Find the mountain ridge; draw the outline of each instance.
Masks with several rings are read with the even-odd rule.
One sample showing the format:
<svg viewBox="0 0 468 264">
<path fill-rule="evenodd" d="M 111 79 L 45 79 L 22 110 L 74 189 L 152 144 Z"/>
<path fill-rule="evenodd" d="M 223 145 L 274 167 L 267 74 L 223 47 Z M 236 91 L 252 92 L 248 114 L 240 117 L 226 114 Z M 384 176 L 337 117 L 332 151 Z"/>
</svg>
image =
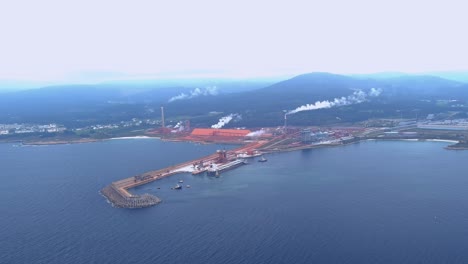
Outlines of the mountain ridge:
<svg viewBox="0 0 468 264">
<path fill-rule="evenodd" d="M 49 87 L 4 94 L 0 98 L 0 123 L 19 122 L 65 122 L 72 123 L 78 119 L 104 123 L 110 120 L 138 118 L 159 118 L 159 107 L 165 105 L 167 118 L 206 116 L 206 120 L 199 120 L 201 125 L 207 125 L 216 118 L 207 114 L 212 112 L 239 113 L 243 115 L 245 124 L 277 125 L 279 121 L 284 110 L 291 110 L 303 105 L 336 98 L 347 97 L 357 90 L 369 92 L 371 88 L 378 88 L 383 91 L 380 97 L 371 99 L 359 106 L 349 106 L 347 111 L 359 111 L 369 111 L 374 112 L 380 108 L 385 108 L 385 115 L 390 116 L 395 109 L 417 107 L 430 109 L 433 105 L 419 106 L 421 100 L 447 100 L 451 99 L 468 100 L 468 84 L 428 75 L 408 75 L 382 79 L 362 78 L 323 72 L 315 72 L 298 75 L 292 78 L 259 88 L 251 86 L 237 92 L 225 93 L 221 92 L 216 95 L 190 96 L 182 96 L 180 100 L 169 102 L 172 97 L 184 94 L 190 94 L 194 87 L 166 87 L 152 88 L 148 85 L 144 90 L 139 86 L 114 86 L 72 85 L 63 90 L 58 87 Z M 327 111 L 321 110 L 299 115 L 315 115 Z M 153 109 L 150 113 L 146 109 Z"/>
</svg>

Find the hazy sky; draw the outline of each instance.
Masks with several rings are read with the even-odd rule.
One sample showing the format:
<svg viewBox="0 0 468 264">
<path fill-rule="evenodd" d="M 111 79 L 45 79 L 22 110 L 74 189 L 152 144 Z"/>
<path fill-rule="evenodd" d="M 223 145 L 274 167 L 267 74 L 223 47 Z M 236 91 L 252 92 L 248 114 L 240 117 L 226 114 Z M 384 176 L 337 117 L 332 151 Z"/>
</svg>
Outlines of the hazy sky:
<svg viewBox="0 0 468 264">
<path fill-rule="evenodd" d="M 367 0 L 338 1 L 334 0 L 310 1 L 243 1 L 167 0 L 163 1 L 127 0 L 79 0 L 75 1 L 57 0 L 26 1 L 18 0 L 0 0 L 0 80 L 55 81 L 97 81 L 114 79 L 191 76 L 230 77 L 251 77 L 284 74 L 296 74 L 314 71 L 327 71 L 339 73 L 354 73 L 388 71 L 409 71 L 468 70 L 468 2 L 448 0 L 441 1 L 397 0 L 389 1 Z"/>
</svg>

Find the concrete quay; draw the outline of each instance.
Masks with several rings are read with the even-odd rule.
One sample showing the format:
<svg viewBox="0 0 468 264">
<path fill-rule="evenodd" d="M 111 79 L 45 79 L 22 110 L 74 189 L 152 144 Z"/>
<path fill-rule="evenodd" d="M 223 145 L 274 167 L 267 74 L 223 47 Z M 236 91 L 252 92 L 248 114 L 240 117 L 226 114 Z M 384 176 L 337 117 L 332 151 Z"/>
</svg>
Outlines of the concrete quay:
<svg viewBox="0 0 468 264">
<path fill-rule="evenodd" d="M 132 194 L 129 190 L 132 188 L 139 186 L 170 176 L 181 173 L 191 173 L 195 175 L 206 171 L 206 167 L 213 163 L 219 162 L 219 153 L 215 153 L 198 159 L 186 162 L 173 166 L 149 172 L 116 181 L 105 187 L 101 190 L 101 194 L 106 197 L 113 206 L 123 208 L 142 208 L 156 205 L 161 202 L 161 199 L 151 194 L 146 194 L 138 195 Z M 226 151 L 226 159 L 231 160 L 236 159 L 238 153 L 241 153 L 258 149 L 268 142 L 266 141 L 258 141 L 233 150 Z M 198 170 L 196 164 L 203 164 Z"/>
</svg>

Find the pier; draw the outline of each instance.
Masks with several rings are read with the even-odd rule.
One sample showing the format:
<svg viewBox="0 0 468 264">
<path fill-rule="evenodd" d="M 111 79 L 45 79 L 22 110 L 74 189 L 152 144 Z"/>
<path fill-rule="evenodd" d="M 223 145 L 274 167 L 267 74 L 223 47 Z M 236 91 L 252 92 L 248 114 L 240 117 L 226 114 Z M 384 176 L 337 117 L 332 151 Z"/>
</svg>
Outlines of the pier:
<svg viewBox="0 0 468 264">
<path fill-rule="evenodd" d="M 146 194 L 138 195 L 132 194 L 129 190 L 132 188 L 139 186 L 170 176 L 181 173 L 191 173 L 195 175 L 197 174 L 204 173 L 208 168 L 210 164 L 219 163 L 219 162 L 224 163 L 236 159 L 238 153 L 250 152 L 258 149 L 269 142 L 267 141 L 258 141 L 223 153 L 225 160 L 219 161 L 220 155 L 217 153 L 173 166 L 137 175 L 114 182 L 102 189 L 101 194 L 105 196 L 114 206 L 124 208 L 142 208 L 156 205 L 161 202 L 161 199 L 151 194 Z"/>
</svg>

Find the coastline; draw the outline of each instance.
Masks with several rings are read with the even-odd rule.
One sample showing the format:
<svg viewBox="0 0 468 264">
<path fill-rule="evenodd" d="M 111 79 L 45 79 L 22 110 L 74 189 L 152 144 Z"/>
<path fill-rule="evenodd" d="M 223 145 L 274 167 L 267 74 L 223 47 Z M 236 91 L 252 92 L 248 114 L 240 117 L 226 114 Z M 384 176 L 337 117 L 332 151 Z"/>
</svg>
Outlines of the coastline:
<svg viewBox="0 0 468 264">
<path fill-rule="evenodd" d="M 428 139 L 418 138 L 408 139 L 400 138 L 402 139 L 394 138 L 387 138 L 389 139 L 383 138 L 371 138 L 367 139 L 363 139 L 363 140 L 368 141 L 402 141 L 421 142 L 427 141 L 430 142 L 437 142 L 453 143 L 455 144 L 460 142 L 456 140 L 442 139 Z"/>
<path fill-rule="evenodd" d="M 161 139 L 160 137 L 156 137 L 142 136 L 130 136 L 126 137 L 116 137 L 105 139 L 102 140 L 117 140 L 134 139 Z"/>
<path fill-rule="evenodd" d="M 367 138 L 339 144 L 326 144 L 314 145 L 302 146 L 294 148 L 287 149 L 271 150 L 264 153 L 271 153 L 290 152 L 292 151 L 303 150 L 321 148 L 340 147 L 355 144 L 366 141 L 398 141 L 419 142 L 435 142 L 452 143 L 453 145 L 446 146 L 445 149 L 452 150 L 468 150 L 468 147 L 452 147 L 460 142 L 455 140 L 441 139 L 395 139 L 373 138 Z"/>
<path fill-rule="evenodd" d="M 202 162 L 202 167 L 204 162 L 212 163 L 217 161 L 219 157 L 216 153 L 209 156 L 200 158 L 162 169 L 154 170 L 113 182 L 102 189 L 99 193 L 104 196 L 109 203 L 116 207 L 123 208 L 141 208 L 153 206 L 160 203 L 161 199 L 156 196 L 147 193 L 141 195 L 137 195 L 130 193 L 130 189 L 138 186 L 183 172 L 190 172 L 192 166 L 194 170 L 197 163 Z M 236 152 L 246 151 L 255 149 L 263 153 L 276 153 L 318 148 L 339 147 L 354 144 L 363 141 L 392 141 L 435 142 L 452 143 L 457 141 L 445 139 L 429 139 L 407 138 L 393 138 L 388 139 L 382 138 L 356 138 L 352 140 L 340 142 L 329 142 L 326 144 L 311 145 L 287 148 L 268 149 L 268 147 L 261 149 L 271 141 L 261 141 L 253 142 L 249 145 L 232 150 L 230 154 L 236 156 Z M 147 136 L 134 136 L 130 137 L 111 138 L 110 140 L 125 139 L 147 139 L 152 138 Z M 212 141 L 204 143 L 217 143 Z M 227 154 L 225 157 L 227 161 Z"/>
<path fill-rule="evenodd" d="M 451 144 L 446 146 L 445 145 L 444 149 L 449 150 L 468 150 L 468 145 L 461 143 L 460 141 L 447 139 L 376 139 L 372 138 L 374 139 L 366 139 L 366 141 L 376 141 L 380 140 L 387 141 L 404 141 L 423 142 L 441 142 Z"/>
<path fill-rule="evenodd" d="M 438 142 L 453 143 L 455 144 L 460 142 L 456 140 L 436 139 L 420 139 L 417 141 L 423 141 Z"/>
<path fill-rule="evenodd" d="M 126 140 L 149 139 L 155 139 L 172 142 L 189 142 L 197 144 L 235 144 L 244 145 L 240 142 L 211 141 L 195 140 L 188 140 L 169 138 L 146 136 L 148 135 L 139 135 L 135 136 L 128 136 L 104 138 L 97 139 L 95 138 L 65 139 L 52 139 L 41 141 L 43 140 L 13 140 L 11 141 L 7 140 L 1 142 L 10 143 L 19 143 L 25 146 L 40 146 L 53 145 L 74 144 L 91 143 L 112 140 Z M 468 146 L 462 144 L 457 140 L 450 139 L 424 138 L 381 138 L 375 137 L 373 138 L 363 138 L 350 142 L 339 144 L 325 144 L 310 146 L 304 146 L 288 149 L 271 150 L 267 152 L 279 152 L 326 147 L 338 147 L 357 143 L 363 141 L 374 141 L 378 140 L 387 141 L 408 141 L 416 142 L 420 141 L 437 142 L 442 142 L 451 144 L 443 148 L 451 150 L 468 150 Z"/>
<path fill-rule="evenodd" d="M 20 141 L 22 145 L 29 146 L 37 146 L 54 145 L 73 144 L 90 143 L 102 141 L 103 140 L 97 139 L 79 139 L 77 140 L 58 140 L 52 141 L 54 140 L 48 141 Z"/>
<path fill-rule="evenodd" d="M 63 140 L 33 141 L 15 141 L 13 142 L 18 142 L 25 146 L 39 146 L 54 145 L 75 144 L 92 143 L 110 140 L 118 140 L 139 139 L 160 139 L 159 137 L 137 136 L 133 136 L 131 137 L 117 137 L 113 138 L 93 139 L 79 139 Z M 9 141 L 5 142 L 6 143 Z"/>
</svg>

